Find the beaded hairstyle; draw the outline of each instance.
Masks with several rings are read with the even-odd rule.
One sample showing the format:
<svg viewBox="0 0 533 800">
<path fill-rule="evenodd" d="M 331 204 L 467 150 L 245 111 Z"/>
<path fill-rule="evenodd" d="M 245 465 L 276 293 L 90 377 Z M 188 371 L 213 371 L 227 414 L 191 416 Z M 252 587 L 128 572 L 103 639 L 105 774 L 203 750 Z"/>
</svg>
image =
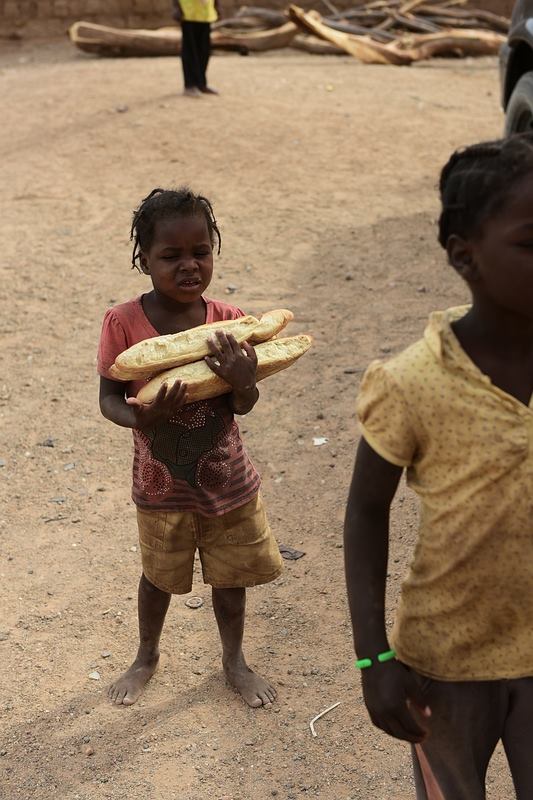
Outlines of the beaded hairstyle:
<svg viewBox="0 0 533 800">
<path fill-rule="evenodd" d="M 523 133 L 505 139 L 476 144 L 455 152 L 442 170 L 439 187 L 442 205 L 442 209 L 439 221 L 439 243 L 446 248 L 449 237 L 455 234 L 464 239 L 475 234 L 483 222 L 503 205 L 511 188 L 515 183 L 533 170 L 533 132 Z"/>
<path fill-rule="evenodd" d="M 215 239 L 218 243 L 217 254 L 221 251 L 221 237 L 212 206 L 209 200 L 203 196 L 194 194 L 188 187 L 181 187 L 175 190 L 155 189 L 145 198 L 134 212 L 133 217 L 130 238 L 134 243 L 132 255 L 132 268 L 136 268 L 140 271 L 139 262 L 141 251 L 149 249 L 153 241 L 156 223 L 161 220 L 175 216 L 191 216 L 197 214 L 203 214 L 207 224 L 211 243 L 214 247 Z"/>
</svg>

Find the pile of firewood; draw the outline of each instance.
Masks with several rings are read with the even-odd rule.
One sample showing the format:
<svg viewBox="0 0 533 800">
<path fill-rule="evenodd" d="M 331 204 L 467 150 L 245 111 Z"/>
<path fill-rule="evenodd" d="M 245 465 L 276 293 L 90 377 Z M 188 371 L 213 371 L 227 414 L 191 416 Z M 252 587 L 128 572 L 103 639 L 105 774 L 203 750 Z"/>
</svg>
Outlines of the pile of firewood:
<svg viewBox="0 0 533 800">
<path fill-rule="evenodd" d="M 321 0 L 330 13 L 324 16 L 315 11 L 306 12 L 294 4 L 285 13 L 300 31 L 290 45 L 314 52 L 348 53 L 365 63 L 407 64 L 436 56 L 492 55 L 498 53 L 509 27 L 509 20 L 487 11 L 465 7 L 467 0 L 374 0 L 348 10 L 338 11 L 330 0 Z M 282 16 L 266 9 L 244 7 L 232 20 L 220 21 L 220 27 L 231 25 L 234 34 L 241 18 L 248 26 L 255 20 L 255 31 L 259 20 L 270 33 L 277 16 L 278 25 L 282 25 Z"/>
<path fill-rule="evenodd" d="M 212 25 L 212 46 L 214 50 L 232 50 L 243 53 L 293 47 L 319 54 L 349 54 L 364 63 L 405 65 L 436 56 L 456 57 L 498 54 L 509 26 L 509 20 L 486 11 L 466 7 L 467 0 L 372 0 L 349 10 L 338 11 L 331 0 L 321 0 L 329 14 L 323 16 L 316 10 L 307 12 L 293 4 L 284 12 L 256 7 L 242 7 L 234 17 L 222 19 Z M 177 55 L 181 47 L 181 29 L 176 27 L 153 30 L 123 30 L 78 21 L 69 31 L 73 43 L 82 50 L 103 55 Z"/>
</svg>

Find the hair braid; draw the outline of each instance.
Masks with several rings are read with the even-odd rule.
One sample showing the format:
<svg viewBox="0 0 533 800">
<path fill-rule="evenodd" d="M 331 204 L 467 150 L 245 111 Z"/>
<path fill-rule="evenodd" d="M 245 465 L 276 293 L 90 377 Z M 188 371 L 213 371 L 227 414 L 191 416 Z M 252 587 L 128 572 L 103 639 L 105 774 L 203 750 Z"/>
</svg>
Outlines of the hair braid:
<svg viewBox="0 0 533 800">
<path fill-rule="evenodd" d="M 504 139 L 476 144 L 455 152 L 444 167 L 441 173 L 439 185 L 442 207 L 439 223 L 439 241 L 442 247 L 446 248 L 449 237 L 454 234 L 466 238 L 476 233 L 481 223 L 500 208 L 513 185 L 528 173 L 533 171 L 533 133 L 524 133 Z"/>
</svg>

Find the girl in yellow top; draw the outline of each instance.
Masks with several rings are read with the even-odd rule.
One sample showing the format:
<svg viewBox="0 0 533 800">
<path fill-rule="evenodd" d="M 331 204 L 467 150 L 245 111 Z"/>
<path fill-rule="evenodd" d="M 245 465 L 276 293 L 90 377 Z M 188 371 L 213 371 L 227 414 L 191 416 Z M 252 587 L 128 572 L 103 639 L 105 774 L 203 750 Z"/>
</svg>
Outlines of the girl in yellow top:
<svg viewBox="0 0 533 800">
<path fill-rule="evenodd" d="M 499 739 L 503 742 L 519 800 L 533 799 L 533 398 L 533 132 L 500 141 L 478 144 L 455 153 L 443 170 L 440 183 L 442 206 L 438 241 L 447 250 L 448 260 L 469 287 L 473 305 L 432 315 L 423 339 L 390 360 L 372 364 L 363 379 L 357 410 L 362 432 L 348 504 L 345 527 L 346 576 L 355 643 L 367 709 L 374 724 L 393 736 L 413 743 L 418 800 L 484 800 L 486 769 Z M 418 540 L 402 592 L 390 643 L 384 619 L 390 507 L 404 468 L 409 486 L 420 496 L 421 508 Z"/>
<path fill-rule="evenodd" d="M 182 32 L 181 55 L 184 79 L 184 95 L 192 97 L 199 97 L 203 94 L 217 94 L 216 90 L 208 86 L 206 75 L 210 52 L 210 31 L 211 23 L 216 21 L 220 15 L 218 0 L 173 0 L 173 16 L 175 20 L 181 23 Z"/>
</svg>

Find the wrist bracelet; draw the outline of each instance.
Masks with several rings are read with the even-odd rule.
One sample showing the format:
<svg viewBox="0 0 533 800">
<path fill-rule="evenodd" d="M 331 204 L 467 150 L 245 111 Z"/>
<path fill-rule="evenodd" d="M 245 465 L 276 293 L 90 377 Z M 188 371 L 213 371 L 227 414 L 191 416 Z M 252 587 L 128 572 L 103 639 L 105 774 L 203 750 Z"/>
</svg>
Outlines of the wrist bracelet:
<svg viewBox="0 0 533 800">
<path fill-rule="evenodd" d="M 396 652 L 392 649 L 382 652 L 377 655 L 377 660 L 379 663 L 383 663 L 387 662 L 396 658 Z M 365 669 L 371 667 L 374 663 L 373 659 L 367 657 L 356 660 L 355 667 L 359 669 Z"/>
</svg>

